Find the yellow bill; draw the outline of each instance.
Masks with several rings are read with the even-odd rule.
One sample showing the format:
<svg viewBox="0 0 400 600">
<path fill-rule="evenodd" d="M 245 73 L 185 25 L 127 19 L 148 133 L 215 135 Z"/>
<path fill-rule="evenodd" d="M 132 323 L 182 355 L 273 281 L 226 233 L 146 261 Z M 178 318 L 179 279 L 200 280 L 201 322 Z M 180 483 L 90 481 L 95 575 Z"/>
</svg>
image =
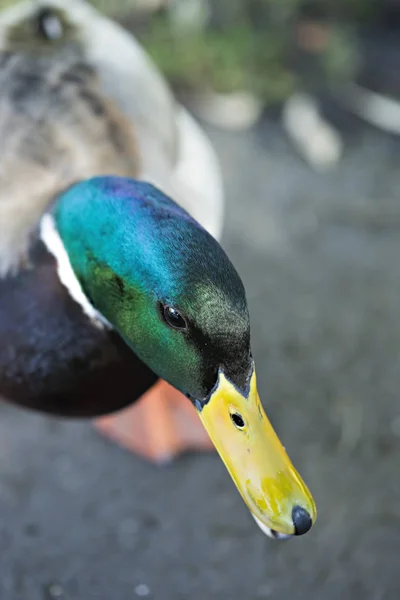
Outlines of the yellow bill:
<svg viewBox="0 0 400 600">
<path fill-rule="evenodd" d="M 251 513 L 262 530 L 273 538 L 284 539 L 293 535 L 300 535 L 308 531 L 316 519 L 316 505 L 307 487 L 297 472 L 275 432 L 264 411 L 257 392 L 255 370 L 253 369 L 247 397 L 242 395 L 220 370 L 217 385 L 209 400 L 199 412 L 200 418 Z"/>
</svg>

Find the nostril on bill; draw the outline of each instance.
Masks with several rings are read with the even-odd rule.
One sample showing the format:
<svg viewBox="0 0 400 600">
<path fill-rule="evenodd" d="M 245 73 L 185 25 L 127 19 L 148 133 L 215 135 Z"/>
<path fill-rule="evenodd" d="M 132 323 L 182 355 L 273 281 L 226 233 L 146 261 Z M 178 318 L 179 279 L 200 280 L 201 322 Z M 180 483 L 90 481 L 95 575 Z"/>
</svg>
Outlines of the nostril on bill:
<svg viewBox="0 0 400 600">
<path fill-rule="evenodd" d="M 294 526 L 295 535 L 302 535 L 306 533 L 311 529 L 312 525 L 312 520 L 307 510 L 300 506 L 296 505 L 292 511 L 292 518 Z"/>
</svg>

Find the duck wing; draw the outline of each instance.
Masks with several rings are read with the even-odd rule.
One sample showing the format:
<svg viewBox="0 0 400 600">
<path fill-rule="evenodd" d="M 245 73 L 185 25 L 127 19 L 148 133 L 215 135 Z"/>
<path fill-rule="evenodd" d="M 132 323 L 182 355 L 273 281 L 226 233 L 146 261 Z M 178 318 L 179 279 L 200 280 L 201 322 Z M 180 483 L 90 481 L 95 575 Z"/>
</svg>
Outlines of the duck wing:
<svg viewBox="0 0 400 600">
<path fill-rule="evenodd" d="M 0 56 L 0 238 L 0 274 L 4 274 L 12 267 L 16 267 L 28 248 L 30 235 L 42 213 L 57 194 L 76 181 L 90 176 L 109 173 L 134 176 L 138 173 L 138 160 L 131 125 L 118 108 L 101 93 L 98 79 L 92 69 L 82 61 L 67 58 L 61 61 L 46 57 L 40 59 L 28 55 L 3 52 Z"/>
</svg>

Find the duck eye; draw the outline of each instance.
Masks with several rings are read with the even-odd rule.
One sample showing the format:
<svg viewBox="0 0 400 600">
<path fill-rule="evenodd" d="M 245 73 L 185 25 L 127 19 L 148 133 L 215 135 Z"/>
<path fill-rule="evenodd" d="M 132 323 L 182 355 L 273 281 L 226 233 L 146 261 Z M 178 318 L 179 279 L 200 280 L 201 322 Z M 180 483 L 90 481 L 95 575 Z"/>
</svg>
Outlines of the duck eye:
<svg viewBox="0 0 400 600">
<path fill-rule="evenodd" d="M 64 33 L 64 29 L 62 21 L 60 17 L 57 13 L 52 10 L 48 8 L 42 8 L 37 15 L 37 27 L 39 35 L 48 41 L 52 41 L 60 39 Z"/>
<path fill-rule="evenodd" d="M 163 307 L 163 311 L 164 317 L 168 325 L 175 329 L 184 330 L 187 328 L 187 323 L 183 316 L 176 309 L 168 305 Z"/>
<path fill-rule="evenodd" d="M 235 412 L 236 413 L 231 413 L 231 418 L 235 426 L 239 429 L 243 429 L 245 425 L 245 423 L 242 417 L 239 413 Z"/>
</svg>

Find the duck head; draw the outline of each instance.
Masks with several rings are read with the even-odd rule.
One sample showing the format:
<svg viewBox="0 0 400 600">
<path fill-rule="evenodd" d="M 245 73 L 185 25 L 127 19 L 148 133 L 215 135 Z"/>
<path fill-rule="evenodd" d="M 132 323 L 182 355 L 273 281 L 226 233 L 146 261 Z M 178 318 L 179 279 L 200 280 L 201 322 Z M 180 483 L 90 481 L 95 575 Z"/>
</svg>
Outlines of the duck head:
<svg viewBox="0 0 400 600">
<path fill-rule="evenodd" d="M 114 177 L 99 177 L 74 185 L 57 200 L 54 213 L 55 223 L 75 274 L 90 302 L 115 329 L 139 358 L 159 376 L 184 393 L 197 409 L 199 416 L 251 513 L 263 531 L 277 539 L 307 532 L 316 518 L 315 504 L 309 491 L 292 464 L 266 416 L 257 391 L 255 366 L 250 347 L 250 324 L 245 292 L 241 279 L 220 245 L 178 205 L 150 184 Z"/>
</svg>

